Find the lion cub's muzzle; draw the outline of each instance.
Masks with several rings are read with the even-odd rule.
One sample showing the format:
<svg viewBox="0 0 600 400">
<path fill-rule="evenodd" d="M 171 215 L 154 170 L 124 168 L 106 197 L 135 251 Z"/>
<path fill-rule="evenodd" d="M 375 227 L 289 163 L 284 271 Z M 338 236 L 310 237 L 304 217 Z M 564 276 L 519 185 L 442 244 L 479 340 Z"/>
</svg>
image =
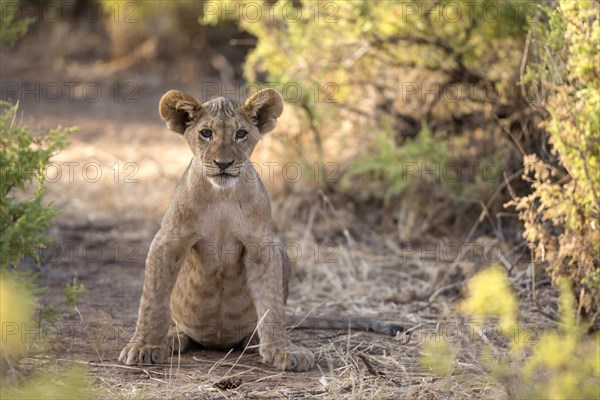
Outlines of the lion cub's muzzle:
<svg viewBox="0 0 600 400">
<path fill-rule="evenodd" d="M 235 160 L 213 160 L 212 165 L 206 165 L 207 175 L 211 183 L 215 186 L 223 188 L 235 186 L 241 173 L 241 166 L 235 164 Z"/>
</svg>

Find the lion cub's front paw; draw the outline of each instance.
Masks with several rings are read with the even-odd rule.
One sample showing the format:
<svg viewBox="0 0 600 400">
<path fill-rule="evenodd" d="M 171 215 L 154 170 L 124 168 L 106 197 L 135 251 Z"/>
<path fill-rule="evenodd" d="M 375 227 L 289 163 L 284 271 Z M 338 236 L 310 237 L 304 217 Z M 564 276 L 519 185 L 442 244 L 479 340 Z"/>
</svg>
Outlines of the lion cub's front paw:
<svg viewBox="0 0 600 400">
<path fill-rule="evenodd" d="M 122 363 L 127 365 L 142 364 L 159 364 L 165 362 L 168 356 L 168 349 L 166 345 L 141 345 L 137 343 L 128 343 L 121 352 L 118 359 Z"/>
<path fill-rule="evenodd" d="M 272 345 L 260 346 L 260 355 L 261 353 L 263 363 L 274 366 L 276 369 L 291 371 L 306 371 L 313 367 L 314 363 L 314 357 L 311 351 L 303 347 L 294 345 L 290 343 L 285 346 L 279 347 Z"/>
</svg>

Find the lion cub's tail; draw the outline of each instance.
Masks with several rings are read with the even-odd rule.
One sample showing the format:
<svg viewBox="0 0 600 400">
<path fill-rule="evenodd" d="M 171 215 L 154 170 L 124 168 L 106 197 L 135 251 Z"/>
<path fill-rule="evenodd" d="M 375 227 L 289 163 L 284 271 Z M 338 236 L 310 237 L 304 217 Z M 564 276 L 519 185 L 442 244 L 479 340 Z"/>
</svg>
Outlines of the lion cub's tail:
<svg viewBox="0 0 600 400">
<path fill-rule="evenodd" d="M 393 336 L 400 332 L 404 332 L 406 328 L 398 324 L 383 321 L 367 317 L 346 318 L 334 317 L 312 317 L 290 316 L 286 316 L 288 323 L 288 329 L 331 329 L 372 331 L 381 334 Z"/>
</svg>

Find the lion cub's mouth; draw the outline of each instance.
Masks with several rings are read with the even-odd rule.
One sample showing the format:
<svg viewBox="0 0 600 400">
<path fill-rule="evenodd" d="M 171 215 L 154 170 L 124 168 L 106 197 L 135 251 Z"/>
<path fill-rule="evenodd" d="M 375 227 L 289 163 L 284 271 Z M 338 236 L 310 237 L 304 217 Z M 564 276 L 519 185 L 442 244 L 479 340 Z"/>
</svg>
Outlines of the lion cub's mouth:
<svg viewBox="0 0 600 400">
<path fill-rule="evenodd" d="M 220 173 L 209 176 L 210 182 L 215 186 L 222 188 L 231 187 L 236 184 L 240 174 L 233 174 L 225 172 Z"/>
<path fill-rule="evenodd" d="M 225 172 L 224 172 L 217 174 L 213 175 L 213 177 L 231 177 L 236 178 L 240 175 L 238 174 L 233 174 Z"/>
</svg>

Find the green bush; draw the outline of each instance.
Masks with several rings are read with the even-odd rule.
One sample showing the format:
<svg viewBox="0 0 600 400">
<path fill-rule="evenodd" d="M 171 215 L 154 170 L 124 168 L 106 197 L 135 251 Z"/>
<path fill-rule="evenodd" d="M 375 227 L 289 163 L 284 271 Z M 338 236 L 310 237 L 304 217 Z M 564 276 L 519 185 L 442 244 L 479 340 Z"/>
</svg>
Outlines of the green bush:
<svg viewBox="0 0 600 400">
<path fill-rule="evenodd" d="M 25 256 L 38 257 L 37 249 L 47 243 L 48 238 L 45 234 L 57 212 L 50 203 L 43 202 L 45 190 L 45 170 L 51 156 L 66 145 L 66 139 L 72 129 L 55 129 L 43 136 L 36 136 L 28 128 L 17 121 L 17 107 L 2 101 L 0 105 L 1 110 L 0 119 L 0 188 L 0 270 L 5 270 L 9 265 L 15 265 Z"/>
<path fill-rule="evenodd" d="M 535 153 L 524 158 L 525 172 L 524 179 L 531 183 L 534 192 L 509 204 L 515 205 L 525 226 L 524 235 L 533 249 L 536 260 L 548 263 L 549 272 L 555 281 L 562 276 L 568 277 L 575 289 L 580 308 L 597 319 L 600 305 L 600 65 L 597 60 L 600 55 L 600 3 L 591 1 L 568 1 L 561 1 L 556 9 L 545 9 L 550 23 L 541 27 L 538 32 L 543 47 L 540 52 L 542 58 L 529 70 L 529 79 L 539 79 L 547 97 L 543 98 L 550 115 L 545 125 L 550 136 L 551 151 L 557 159 L 555 163 L 542 162 Z"/>
<path fill-rule="evenodd" d="M 42 322 L 54 322 L 59 318 L 60 312 L 56 304 L 41 307 L 35 296 L 45 290 L 36 284 L 36 274 L 18 268 L 22 257 L 30 256 L 39 261 L 38 250 L 50 240 L 45 233 L 57 212 L 50 203 L 44 202 L 45 184 L 45 170 L 52 155 L 67 144 L 67 137 L 73 129 L 55 129 L 44 135 L 36 135 L 17 120 L 17 107 L 2 101 L 0 120 L 0 309 L 3 341 L 0 345 L 0 380 L 5 380 L 17 361 L 31 351 L 31 343 L 23 341 L 20 329 L 35 327 Z M 3 384 L 0 393 L 1 398 L 86 398 L 90 396 L 88 380 L 79 370 L 65 370 L 58 368 L 50 373 L 62 380 L 64 384 L 56 384 L 47 377 L 50 371 L 36 371 L 37 377 L 31 377 L 18 388 Z M 85 288 L 74 280 L 65 290 L 67 306 L 73 309 L 79 295 L 85 292 Z"/>
<path fill-rule="evenodd" d="M 17 331 L 27 326 L 29 330 L 38 322 L 55 322 L 60 313 L 56 304 L 42 307 L 36 302 L 35 295 L 45 290 L 35 285 L 35 274 L 17 269 L 19 262 L 24 256 L 31 256 L 38 260 L 37 250 L 50 240 L 45 234 L 57 212 L 51 204 L 43 201 L 45 169 L 52 155 L 67 144 L 67 137 L 73 129 L 56 129 L 43 136 L 36 136 L 25 126 L 17 122 L 17 107 L 3 102 L 0 106 L 4 109 L 0 115 L 0 305 L 0 321 L 4 340 L 0 345 L 0 378 L 3 382 L 0 392 L 1 398 L 24 399 L 40 398 L 53 399 L 72 399 L 94 398 L 90 380 L 81 369 L 53 367 L 51 371 L 38 369 L 19 386 L 7 385 L 9 371 L 15 371 L 15 363 L 31 350 L 30 343 L 22 340 L 22 335 Z M 79 295 L 85 292 L 85 288 L 75 280 L 64 289 L 67 307 L 74 308 Z M 16 327 L 17 333 L 8 330 Z"/>
<path fill-rule="evenodd" d="M 366 193 L 382 193 L 386 204 L 393 196 L 401 194 L 408 187 L 414 185 L 421 185 L 425 183 L 422 175 L 424 171 L 431 171 L 429 178 L 430 183 L 448 185 L 452 183 L 442 179 L 441 167 L 446 165 L 452 160 L 442 134 L 435 135 L 424 125 L 416 138 L 407 140 L 402 146 L 397 144 L 393 132 L 389 129 L 385 129 L 374 137 L 373 141 L 374 147 L 373 151 L 358 158 L 342 180 L 342 186 L 345 190 L 349 190 L 353 187 L 362 187 Z"/>
<path fill-rule="evenodd" d="M 16 13 L 20 4 L 19 1 L 11 0 L 0 0 L 0 42 L 7 43 L 10 45 L 14 44 L 16 41 L 26 33 L 29 25 L 33 20 L 32 18 L 19 20 L 15 19 Z"/>
<path fill-rule="evenodd" d="M 27 270 L 20 270 L 19 265 L 22 259 L 28 256 L 39 262 L 39 252 L 50 240 L 46 233 L 58 211 L 48 202 L 44 202 L 46 168 L 52 155 L 67 145 L 67 137 L 75 128 L 65 129 L 57 128 L 43 135 L 36 135 L 26 126 L 17 122 L 17 107 L 1 101 L 0 129 L 0 274 L 21 283 L 24 291 L 28 291 L 37 296 L 45 291 L 36 285 L 37 274 Z M 79 296 L 85 292 L 85 287 L 74 280 L 64 290 L 66 307 L 70 310 L 74 309 Z M 43 321 L 55 322 L 60 316 L 59 304 L 51 304 L 39 308 L 39 319 Z"/>
</svg>

